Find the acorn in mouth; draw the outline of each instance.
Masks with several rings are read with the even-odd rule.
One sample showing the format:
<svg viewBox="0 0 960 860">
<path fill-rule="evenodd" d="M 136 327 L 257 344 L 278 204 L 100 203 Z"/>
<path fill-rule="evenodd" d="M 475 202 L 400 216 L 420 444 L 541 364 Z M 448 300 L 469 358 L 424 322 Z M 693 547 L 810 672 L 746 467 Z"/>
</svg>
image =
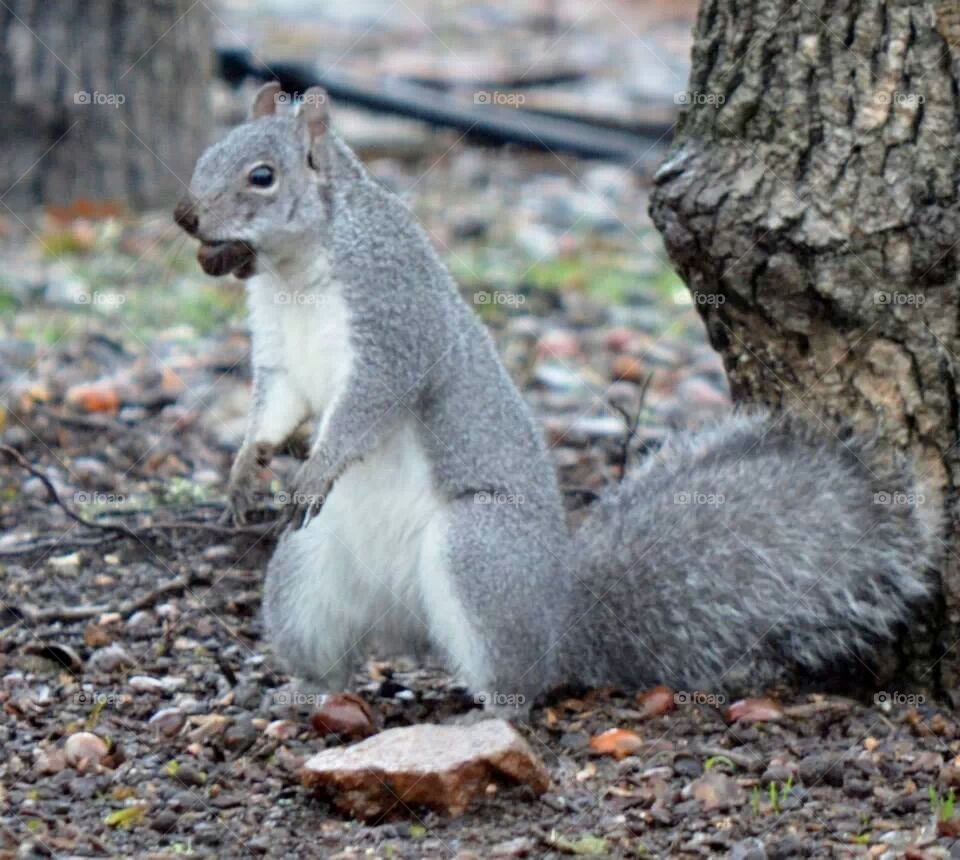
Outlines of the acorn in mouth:
<svg viewBox="0 0 960 860">
<path fill-rule="evenodd" d="M 220 276 L 230 273 L 241 279 L 246 279 L 256 273 L 256 254 L 253 248 L 244 242 L 236 240 L 231 241 L 209 242 L 202 243 L 198 252 L 198 260 L 204 272 L 212 276 Z"/>
</svg>

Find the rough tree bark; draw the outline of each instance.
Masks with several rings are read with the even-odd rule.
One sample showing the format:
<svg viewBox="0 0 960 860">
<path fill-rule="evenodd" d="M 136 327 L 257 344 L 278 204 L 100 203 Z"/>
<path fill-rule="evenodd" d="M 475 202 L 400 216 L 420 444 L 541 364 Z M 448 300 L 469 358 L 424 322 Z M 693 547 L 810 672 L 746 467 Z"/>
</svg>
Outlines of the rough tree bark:
<svg viewBox="0 0 960 860">
<path fill-rule="evenodd" d="M 936 646 L 927 630 L 913 630 L 918 647 L 911 669 L 916 681 L 930 687 L 940 671 L 947 693 L 957 688 L 960 644 L 960 524 L 956 499 L 960 478 L 958 363 L 960 229 L 958 187 L 960 148 L 960 9 L 954 0 L 703 0 L 697 24 L 689 94 L 670 158 L 658 172 L 651 210 L 672 259 L 691 290 L 715 348 L 722 354 L 736 400 L 769 404 L 830 425 L 843 419 L 864 433 L 878 430 L 892 445 L 913 455 L 930 490 L 925 504 L 946 507 L 944 581 L 946 617 Z"/>
<path fill-rule="evenodd" d="M 168 204 L 180 192 L 205 141 L 209 124 L 208 85 L 212 66 L 209 13 L 205 5 L 183 0 L 9 0 L 0 7 L 0 201 L 12 210 L 43 203 L 67 204 L 80 198 L 119 201 L 136 208 Z"/>
</svg>

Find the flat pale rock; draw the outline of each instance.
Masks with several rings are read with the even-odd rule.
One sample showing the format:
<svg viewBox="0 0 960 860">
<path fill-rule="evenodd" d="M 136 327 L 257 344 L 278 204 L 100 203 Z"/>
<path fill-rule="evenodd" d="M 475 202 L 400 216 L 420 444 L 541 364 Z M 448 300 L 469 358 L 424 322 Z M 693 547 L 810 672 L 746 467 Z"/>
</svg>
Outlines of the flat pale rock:
<svg viewBox="0 0 960 860">
<path fill-rule="evenodd" d="M 504 780 L 527 785 L 539 796 L 549 788 L 549 777 L 542 763 L 519 733 L 507 721 L 490 719 L 471 726 L 425 724 L 387 730 L 353 746 L 328 749 L 310 758 L 301 771 L 302 784 L 332 798 L 338 809 L 360 819 L 371 820 L 403 814 L 413 807 L 429 807 L 453 816 L 460 815 L 491 781 Z"/>
</svg>

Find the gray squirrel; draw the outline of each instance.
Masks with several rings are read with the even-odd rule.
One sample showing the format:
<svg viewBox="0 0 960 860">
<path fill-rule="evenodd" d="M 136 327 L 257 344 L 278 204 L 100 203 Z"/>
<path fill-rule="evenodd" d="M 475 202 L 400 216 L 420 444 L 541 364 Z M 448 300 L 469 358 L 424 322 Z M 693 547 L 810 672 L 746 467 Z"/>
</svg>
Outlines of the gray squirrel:
<svg viewBox="0 0 960 860">
<path fill-rule="evenodd" d="M 613 684 L 632 690 L 663 682 L 679 690 L 742 692 L 869 658 L 933 593 L 928 569 L 935 561 L 937 518 L 923 514 L 912 474 L 878 454 L 872 445 L 773 414 L 736 414 L 704 432 L 677 435 L 595 503 L 577 531 L 570 533 L 554 469 L 529 409 L 499 360 L 492 339 L 469 308 L 407 207 L 371 177 L 330 125 L 326 93 L 311 88 L 294 109 L 275 83 L 257 93 L 250 118 L 202 155 L 174 218 L 201 243 L 198 259 L 209 274 L 233 273 L 247 281 L 255 391 L 246 435 L 230 473 L 229 492 L 232 515 L 241 522 L 249 509 L 259 471 L 302 421 L 318 420 L 312 449 L 289 489 L 292 517 L 266 570 L 264 624 L 275 651 L 295 674 L 319 689 L 342 689 L 374 638 L 404 652 L 438 649 L 479 698 L 491 705 L 525 703 L 556 687 Z"/>
</svg>

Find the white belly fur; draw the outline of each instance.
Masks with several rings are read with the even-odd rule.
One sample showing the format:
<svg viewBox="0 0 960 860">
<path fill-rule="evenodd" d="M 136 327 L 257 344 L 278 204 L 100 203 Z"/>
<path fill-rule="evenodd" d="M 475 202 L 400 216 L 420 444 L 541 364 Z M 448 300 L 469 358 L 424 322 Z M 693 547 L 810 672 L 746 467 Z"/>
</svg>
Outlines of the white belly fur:
<svg viewBox="0 0 960 860">
<path fill-rule="evenodd" d="M 451 647 L 468 634 L 469 623 L 448 591 L 445 503 L 436 488 L 416 419 L 407 416 L 367 457 L 347 469 L 334 485 L 319 514 L 306 527 L 291 535 L 286 551 L 287 565 L 276 575 L 284 577 L 288 586 L 287 622 L 312 667 L 323 673 L 342 662 L 344 653 L 374 638 L 393 651 L 416 649 L 428 639 L 427 613 L 444 626 L 444 650 L 463 653 L 469 649 Z M 275 302 L 276 294 L 285 284 L 266 275 L 251 293 L 251 317 L 264 352 L 263 364 L 283 364 L 315 416 L 320 418 L 319 435 L 325 431 L 325 420 L 349 380 L 355 358 L 349 336 L 349 314 L 338 284 L 330 280 L 315 301 Z"/>
<path fill-rule="evenodd" d="M 444 505 L 435 488 L 427 460 L 412 420 L 403 423 L 370 456 L 349 468 L 334 486 L 317 517 L 295 536 L 308 553 L 306 569 L 298 573 L 306 578 L 297 611 L 303 614 L 299 626 L 329 640 L 316 648 L 321 655 L 344 636 L 352 646 L 372 637 L 392 650 L 407 651 L 418 648 L 427 638 L 428 631 L 421 588 L 423 578 L 424 547 L 429 525 Z M 340 636 L 330 634 L 335 630 L 342 631 Z"/>
</svg>

